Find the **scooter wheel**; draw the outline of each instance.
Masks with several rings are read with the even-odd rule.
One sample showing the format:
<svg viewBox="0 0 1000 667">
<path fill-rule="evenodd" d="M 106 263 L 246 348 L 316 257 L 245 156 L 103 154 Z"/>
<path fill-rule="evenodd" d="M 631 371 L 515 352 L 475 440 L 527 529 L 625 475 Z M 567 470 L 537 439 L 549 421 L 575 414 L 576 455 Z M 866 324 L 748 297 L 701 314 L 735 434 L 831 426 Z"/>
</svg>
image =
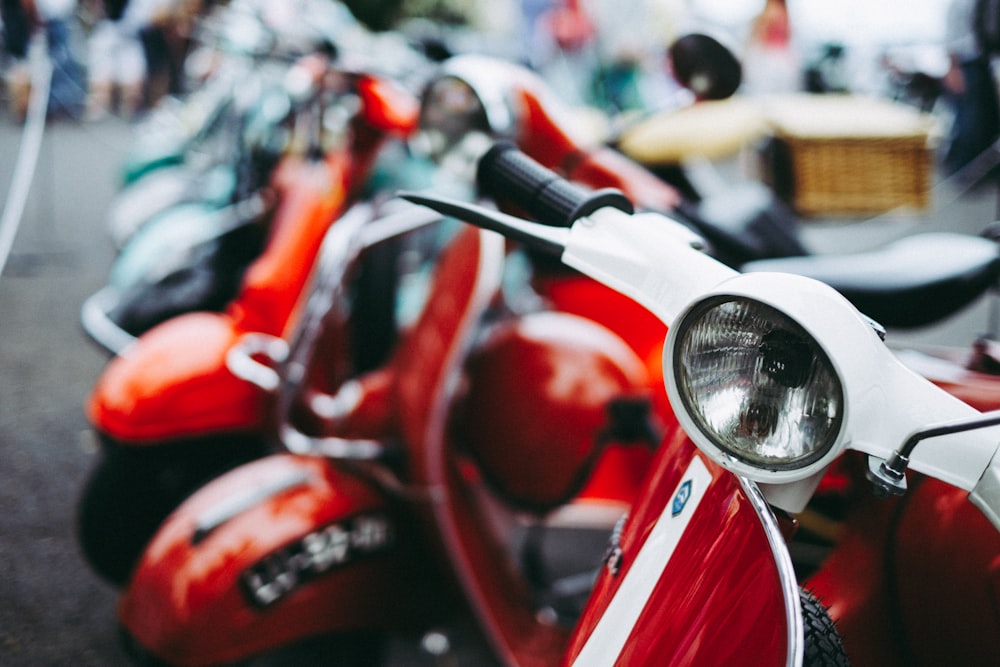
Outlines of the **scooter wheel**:
<svg viewBox="0 0 1000 667">
<path fill-rule="evenodd" d="M 800 593 L 804 630 L 804 667 L 849 667 L 849 662 L 841 638 L 826 608 L 810 591 L 800 588 Z"/>
<path fill-rule="evenodd" d="M 239 465 L 264 455 L 268 450 L 264 444 L 247 438 L 237 438 L 152 446 L 147 448 L 127 447 L 104 441 L 99 459 L 84 487 L 79 501 L 77 519 L 77 540 L 85 559 L 97 574 L 117 587 L 125 584 L 146 545 L 165 518 L 189 495 L 207 481 Z"/>
</svg>

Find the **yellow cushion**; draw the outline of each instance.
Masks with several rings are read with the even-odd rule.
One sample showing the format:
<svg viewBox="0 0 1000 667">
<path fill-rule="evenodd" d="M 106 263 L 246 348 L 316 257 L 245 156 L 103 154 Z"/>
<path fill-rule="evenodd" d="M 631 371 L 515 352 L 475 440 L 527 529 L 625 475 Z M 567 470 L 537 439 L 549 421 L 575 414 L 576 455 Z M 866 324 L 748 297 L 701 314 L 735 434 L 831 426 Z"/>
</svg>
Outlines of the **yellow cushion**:
<svg viewBox="0 0 1000 667">
<path fill-rule="evenodd" d="M 655 113 L 623 131 L 619 141 L 619 149 L 634 160 L 646 164 L 667 164 L 680 162 L 689 158 L 719 159 L 736 154 L 744 147 L 764 135 L 768 130 L 766 118 L 758 104 L 748 99 L 736 97 L 718 101 L 702 101 L 681 109 Z"/>
</svg>

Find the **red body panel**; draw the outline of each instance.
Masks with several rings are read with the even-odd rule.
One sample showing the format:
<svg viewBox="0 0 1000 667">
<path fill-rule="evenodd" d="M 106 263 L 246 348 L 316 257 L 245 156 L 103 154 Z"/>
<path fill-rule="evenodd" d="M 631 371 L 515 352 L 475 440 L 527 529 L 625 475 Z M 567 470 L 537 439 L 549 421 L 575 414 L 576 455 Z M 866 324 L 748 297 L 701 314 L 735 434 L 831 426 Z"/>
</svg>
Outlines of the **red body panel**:
<svg viewBox="0 0 1000 667">
<path fill-rule="evenodd" d="M 262 390 L 234 377 L 225 366 L 226 353 L 241 333 L 253 331 L 277 335 L 288 334 L 324 235 L 366 176 L 385 134 L 359 122 L 350 151 L 333 151 L 320 161 L 292 157 L 282 161 L 271 178 L 279 194 L 279 204 L 273 218 L 269 241 L 263 254 L 248 267 L 239 294 L 223 313 L 182 315 L 150 330 L 130 349 L 127 358 L 114 358 L 88 398 L 87 413 L 94 427 L 117 441 L 142 445 L 215 432 L 260 429 L 267 398 Z M 393 111 L 372 109 L 382 124 L 401 133 L 412 127 L 412 105 L 416 103 L 411 97 L 409 106 Z M 396 99 L 381 93 L 374 79 L 364 79 L 366 98 L 371 104 L 392 102 Z"/>
<path fill-rule="evenodd" d="M 912 648 L 912 664 L 929 665 L 951 664 L 982 665 L 996 664 L 1000 657 L 1000 535 L 961 490 L 929 478 L 915 485 L 904 500 L 906 507 L 895 533 L 897 540 L 890 553 L 894 558 L 891 566 L 896 578 L 887 582 L 899 590 L 898 606 L 906 640 Z M 928 521 L 935 525 L 934 530 L 928 530 Z"/>
<path fill-rule="evenodd" d="M 662 351 L 667 329 L 663 323 L 645 308 L 618 292 L 589 278 L 578 275 L 552 276 L 541 276 L 536 279 L 536 286 L 540 293 L 551 301 L 556 310 L 576 314 L 602 324 L 625 340 L 646 364 L 647 369 L 652 375 L 651 382 L 662 388 Z"/>
<path fill-rule="evenodd" d="M 516 139 L 519 149 L 545 166 L 563 174 L 568 178 L 594 189 L 615 188 L 624 192 L 637 207 L 666 212 L 677 206 L 681 200 L 677 190 L 622 154 L 568 131 L 568 124 L 556 116 L 558 106 L 547 104 L 547 92 L 542 84 L 526 76 L 517 86 L 519 109 L 523 114 Z"/>
<path fill-rule="evenodd" d="M 429 488 L 431 504 L 427 518 L 428 531 L 457 579 L 478 622 L 502 662 L 524 666 L 556 664 L 565 642 L 565 630 L 538 620 L 535 607 L 524 582 L 506 558 L 506 551 L 491 533 L 462 479 L 447 433 L 448 411 L 455 392 L 466 349 L 470 345 L 472 328 L 499 288 L 504 250 L 503 238 L 468 227 L 462 231 L 439 261 L 434 282 L 448 287 L 431 299 L 398 357 L 400 423 L 413 465 L 414 481 Z"/>
<path fill-rule="evenodd" d="M 959 664 L 964 665 L 994 665 L 1000 655 L 1000 536 L 962 491 L 933 479 L 911 474 L 907 495 L 882 501 L 867 495 L 861 497 L 844 522 L 846 528 L 832 554 L 807 584 L 828 607 L 843 638 L 847 653 L 855 667 Z"/>
<path fill-rule="evenodd" d="M 615 399 L 641 395 L 648 386 L 644 365 L 617 335 L 587 319 L 562 313 L 542 312 L 527 315 L 495 327 L 464 364 L 469 381 L 454 431 L 501 496 L 521 507 L 538 510 L 553 509 L 574 495 L 606 443 L 599 436 L 608 423 L 607 405 Z M 601 471 L 608 475 L 612 469 L 609 465 Z M 648 456 L 650 448 L 637 447 Z M 612 490 L 610 482 L 601 488 Z"/>
<path fill-rule="evenodd" d="M 356 628 L 386 628 L 405 621 L 414 588 L 410 579 L 419 563 L 398 530 L 402 524 L 380 491 L 359 477 L 341 471 L 326 460 L 282 455 L 259 460 L 225 475 L 191 497 L 170 518 L 147 549 L 119 605 L 119 618 L 131 634 L 147 649 L 174 665 L 211 665 L 234 661 L 319 633 Z M 242 575 L 252 568 L 288 553 L 288 546 L 323 528 L 361 515 L 385 517 L 394 531 L 392 546 L 342 564 L 335 564 L 301 582 L 274 577 L 282 597 L 265 606 L 251 600 Z M 232 504 L 237 508 L 198 541 L 193 537 L 206 518 Z M 426 580 L 427 571 L 418 574 Z"/>
<path fill-rule="evenodd" d="M 269 398 L 259 387 L 236 377 L 226 367 L 225 356 L 239 335 L 230 318 L 216 313 L 191 313 L 177 317 L 156 327 L 140 338 L 128 355 L 114 358 L 92 390 L 87 406 L 88 417 L 95 428 L 121 441 L 155 443 L 170 438 L 181 438 L 218 431 L 238 432 L 263 428 Z"/>
<path fill-rule="evenodd" d="M 367 76 L 363 76 L 356 84 L 356 91 L 361 98 L 365 122 L 370 126 L 385 133 L 408 135 L 418 127 L 420 102 L 409 92 L 391 80 Z"/>
<path fill-rule="evenodd" d="M 189 313 L 170 319 L 141 336 L 126 356 L 114 358 L 97 382 L 88 400 L 88 415 L 95 428 L 118 441 L 150 443 L 219 431 L 249 430 L 261 427 L 267 396 L 261 389 L 232 375 L 226 366 L 226 355 L 240 334 L 251 330 L 281 335 L 309 276 L 317 249 L 338 208 L 344 204 L 346 161 L 342 158 L 323 163 L 285 162 L 278 170 L 276 182 L 287 182 L 273 224 L 272 237 L 264 254 L 249 267 L 240 294 L 224 313 Z"/>
<path fill-rule="evenodd" d="M 226 310 L 241 331 L 254 331 L 277 335 L 284 333 L 293 309 L 311 272 L 316 253 L 327 230 L 346 203 L 350 180 L 351 158 L 338 152 L 330 154 L 324 161 L 308 161 L 282 164 L 275 176 L 276 181 L 288 184 L 281 189 L 279 209 L 275 214 L 265 252 L 248 267 L 238 296 Z"/>
<path fill-rule="evenodd" d="M 677 665 L 786 665 L 788 658 L 788 632 L 786 602 L 774 557 L 760 519 L 741 488 L 736 477 L 705 460 L 706 467 L 711 471 L 711 482 L 653 590 L 615 664 L 630 667 Z M 677 425 L 659 450 L 641 498 L 631 512 L 620 542 L 622 561 L 617 575 L 603 569 L 585 613 L 574 633 L 572 644 L 563 664 L 571 665 L 596 627 L 629 570 L 658 517 L 670 506 L 692 460 L 701 455 Z"/>
</svg>

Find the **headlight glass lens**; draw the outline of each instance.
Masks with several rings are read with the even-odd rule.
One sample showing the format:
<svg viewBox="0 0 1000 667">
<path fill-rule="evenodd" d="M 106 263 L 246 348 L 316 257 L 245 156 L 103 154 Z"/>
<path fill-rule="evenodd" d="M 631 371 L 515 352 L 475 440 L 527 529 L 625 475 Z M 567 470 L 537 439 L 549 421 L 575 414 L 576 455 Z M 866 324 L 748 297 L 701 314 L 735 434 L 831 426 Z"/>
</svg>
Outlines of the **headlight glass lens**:
<svg viewBox="0 0 1000 667">
<path fill-rule="evenodd" d="M 800 469 L 819 459 L 834 445 L 843 418 L 843 392 L 840 380 L 825 352 L 802 327 L 778 310 L 757 301 L 739 297 L 717 297 L 698 305 L 679 323 L 673 357 L 673 371 L 683 406 L 704 434 L 731 457 L 756 467 L 773 470 Z"/>
</svg>

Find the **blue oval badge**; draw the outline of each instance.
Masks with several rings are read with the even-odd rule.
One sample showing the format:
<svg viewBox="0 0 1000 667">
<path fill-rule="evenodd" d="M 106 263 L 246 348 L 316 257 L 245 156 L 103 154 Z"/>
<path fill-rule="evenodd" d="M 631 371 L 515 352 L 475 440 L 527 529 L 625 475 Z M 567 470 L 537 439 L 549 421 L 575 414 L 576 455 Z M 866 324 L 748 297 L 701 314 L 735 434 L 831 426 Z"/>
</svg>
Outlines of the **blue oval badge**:
<svg viewBox="0 0 1000 667">
<path fill-rule="evenodd" d="M 672 503 L 672 516 L 676 517 L 678 515 L 682 512 L 688 501 L 691 497 L 692 491 L 692 481 L 689 479 L 682 483 L 674 497 Z"/>
</svg>

